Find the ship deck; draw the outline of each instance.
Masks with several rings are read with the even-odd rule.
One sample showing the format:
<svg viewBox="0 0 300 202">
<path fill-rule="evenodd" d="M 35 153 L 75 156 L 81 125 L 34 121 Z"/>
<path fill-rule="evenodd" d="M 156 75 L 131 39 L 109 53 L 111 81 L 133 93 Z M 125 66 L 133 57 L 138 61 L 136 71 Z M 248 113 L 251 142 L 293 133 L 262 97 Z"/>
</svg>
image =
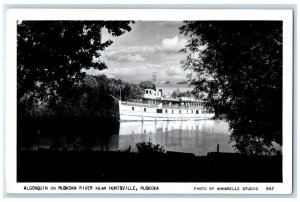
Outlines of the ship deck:
<svg viewBox="0 0 300 202">
<path fill-rule="evenodd" d="M 200 109 L 203 107 L 201 106 L 188 105 L 172 104 L 165 104 L 159 105 L 161 104 L 155 104 L 141 103 L 133 102 L 121 101 L 121 104 L 127 106 L 135 106 L 140 107 L 155 108 L 174 109 Z"/>
</svg>

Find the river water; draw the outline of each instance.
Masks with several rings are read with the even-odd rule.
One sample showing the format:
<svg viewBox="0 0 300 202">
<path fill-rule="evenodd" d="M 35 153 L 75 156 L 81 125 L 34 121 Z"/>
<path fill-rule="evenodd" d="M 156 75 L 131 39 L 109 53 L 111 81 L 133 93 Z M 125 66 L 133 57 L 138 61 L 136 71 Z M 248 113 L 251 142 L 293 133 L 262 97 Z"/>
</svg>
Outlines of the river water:
<svg viewBox="0 0 300 202">
<path fill-rule="evenodd" d="M 38 128 L 36 133 L 27 147 L 22 149 L 29 149 L 33 150 L 44 149 L 53 149 L 82 150 L 105 151 L 126 151 L 130 146 L 130 151 L 136 151 L 135 143 L 150 141 L 154 144 L 159 144 L 167 151 L 192 153 L 200 156 L 205 155 L 209 152 L 217 151 L 217 145 L 219 145 L 219 152 L 234 152 L 233 142 L 230 142 L 230 133 L 228 125 L 226 122 L 218 120 L 198 120 L 196 121 L 173 121 L 123 122 L 118 123 L 119 128 L 115 126 L 104 126 L 97 125 L 98 130 L 96 131 L 92 129 L 88 131 L 80 132 L 70 135 L 64 135 L 69 132 L 63 132 L 58 135 L 52 135 L 59 133 L 56 131 L 50 132 L 41 128 Z"/>
<path fill-rule="evenodd" d="M 122 150 L 126 149 L 130 145 L 134 149 L 136 143 L 141 142 L 150 141 L 155 144 L 160 144 L 167 151 L 171 151 L 191 153 L 198 155 L 205 155 L 209 152 L 216 151 L 219 143 L 219 152 L 234 152 L 233 143 L 230 143 L 230 134 L 227 122 L 215 120 L 201 120 L 199 121 L 169 121 L 147 122 L 121 122 L 120 127 L 118 141 L 119 139 L 119 149 Z"/>
</svg>

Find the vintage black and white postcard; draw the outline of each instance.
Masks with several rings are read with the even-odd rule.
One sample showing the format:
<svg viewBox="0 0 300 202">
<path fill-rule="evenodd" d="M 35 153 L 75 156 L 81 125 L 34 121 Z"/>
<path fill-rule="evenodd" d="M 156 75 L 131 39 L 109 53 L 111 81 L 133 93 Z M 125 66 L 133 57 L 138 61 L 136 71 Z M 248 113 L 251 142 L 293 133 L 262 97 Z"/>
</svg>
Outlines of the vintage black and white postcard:
<svg viewBox="0 0 300 202">
<path fill-rule="evenodd" d="M 48 193 L 133 194 L 290 194 L 292 190 L 292 128 L 293 14 L 291 10 L 203 9 L 133 9 L 88 9 L 12 9 L 8 11 L 6 39 L 7 54 L 6 71 L 6 106 L 11 111 L 6 117 L 6 173 L 5 178 L 7 193 Z"/>
</svg>

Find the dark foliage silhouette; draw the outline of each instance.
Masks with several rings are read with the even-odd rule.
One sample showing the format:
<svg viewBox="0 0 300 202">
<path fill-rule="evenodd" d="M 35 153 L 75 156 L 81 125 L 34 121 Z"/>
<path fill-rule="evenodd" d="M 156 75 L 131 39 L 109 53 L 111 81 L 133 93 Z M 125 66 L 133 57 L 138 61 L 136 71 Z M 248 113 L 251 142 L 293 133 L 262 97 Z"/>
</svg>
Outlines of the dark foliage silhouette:
<svg viewBox="0 0 300 202">
<path fill-rule="evenodd" d="M 165 151 L 163 147 L 158 144 L 153 144 L 149 138 L 149 141 L 145 142 L 140 142 L 136 144 L 137 151 L 140 153 L 145 154 L 161 154 L 165 153 Z"/>
<path fill-rule="evenodd" d="M 193 72 L 190 76 L 191 83 L 196 86 L 196 91 L 207 101 L 206 105 L 215 109 L 216 114 L 220 117 L 225 117 L 229 123 L 232 130 L 231 138 L 236 142 L 235 148 L 242 153 L 253 154 L 267 154 L 271 152 L 272 142 L 282 143 L 282 29 L 282 21 L 276 21 L 269 22 L 265 21 L 229 21 L 225 22 L 211 21 L 191 21 L 184 24 L 180 29 L 181 33 L 188 37 L 188 42 L 186 47 L 182 51 L 187 53 L 187 59 L 182 62 L 183 68 L 192 70 Z"/>
<path fill-rule="evenodd" d="M 131 30 L 130 26 L 130 21 L 20 21 L 17 26 L 17 100 L 20 107 L 24 98 L 28 102 L 37 102 L 40 100 L 45 100 L 56 103 L 65 97 L 70 97 L 74 96 L 70 90 L 77 87 L 85 75 L 84 69 L 88 69 L 93 68 L 99 70 L 104 69 L 108 67 L 100 60 L 101 52 L 113 42 L 110 40 L 106 41 L 102 41 L 101 30 L 106 29 L 114 36 L 118 36 L 126 32 Z"/>
<path fill-rule="evenodd" d="M 151 89 L 156 90 L 156 88 L 155 84 L 151 81 L 144 81 L 140 82 L 139 86 L 143 88 L 144 89 Z"/>
</svg>

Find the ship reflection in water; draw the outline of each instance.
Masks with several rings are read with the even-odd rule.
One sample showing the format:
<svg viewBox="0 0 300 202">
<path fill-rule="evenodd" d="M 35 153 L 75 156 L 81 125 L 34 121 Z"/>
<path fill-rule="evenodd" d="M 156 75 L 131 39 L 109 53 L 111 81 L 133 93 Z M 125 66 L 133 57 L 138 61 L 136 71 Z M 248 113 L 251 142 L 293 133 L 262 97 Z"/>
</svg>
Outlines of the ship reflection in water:
<svg viewBox="0 0 300 202">
<path fill-rule="evenodd" d="M 41 149 L 68 150 L 116 151 L 124 151 L 130 149 L 130 151 L 136 151 L 135 143 L 151 141 L 154 144 L 159 144 L 167 151 L 171 151 L 191 153 L 202 156 L 207 154 L 207 152 L 217 151 L 217 146 L 219 143 L 219 152 L 235 152 L 232 146 L 234 143 L 230 142 L 230 134 L 228 125 L 226 122 L 217 120 L 199 120 L 195 121 L 150 121 L 120 122 L 119 129 L 115 126 L 109 126 L 104 124 L 100 125 L 96 128 L 89 131 L 81 132 L 79 131 L 74 134 L 67 127 L 66 132 L 60 135 L 50 135 L 53 134 L 58 134 L 59 131 L 45 132 L 43 128 L 36 129 L 37 133 L 31 138 L 22 138 L 28 141 L 22 149 L 37 150 Z"/>
<path fill-rule="evenodd" d="M 229 128 L 226 122 L 215 120 L 202 120 L 198 121 L 173 121 L 141 122 L 120 122 L 119 139 L 119 150 L 125 150 L 130 146 L 134 151 L 136 143 L 141 142 L 150 141 L 155 144 L 160 144 L 167 151 L 171 151 L 193 153 L 196 155 L 205 155 L 209 152 L 217 150 L 217 146 L 219 143 L 220 152 L 234 152 L 229 136 L 230 136 Z"/>
</svg>

